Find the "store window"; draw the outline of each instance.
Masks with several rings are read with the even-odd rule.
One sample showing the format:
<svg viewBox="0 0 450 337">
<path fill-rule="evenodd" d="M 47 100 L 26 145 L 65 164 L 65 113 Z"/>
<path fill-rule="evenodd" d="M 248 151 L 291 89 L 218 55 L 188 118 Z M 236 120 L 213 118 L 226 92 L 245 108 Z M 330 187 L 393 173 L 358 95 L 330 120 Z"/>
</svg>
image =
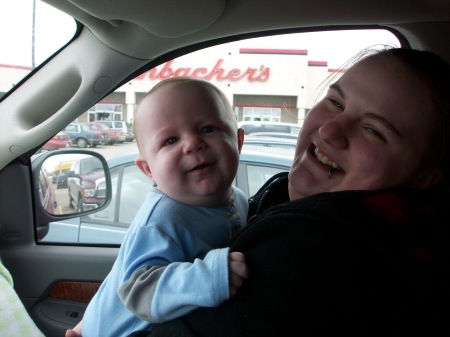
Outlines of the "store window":
<svg viewBox="0 0 450 337">
<path fill-rule="evenodd" d="M 91 108 L 88 112 L 89 116 L 89 121 L 91 122 L 96 121 L 123 120 L 123 116 L 122 111 L 123 107 L 122 104 L 97 104 Z"/>
<path fill-rule="evenodd" d="M 253 121 L 276 122 L 281 122 L 281 108 L 274 108 L 254 107 L 243 107 L 243 121 Z"/>
</svg>

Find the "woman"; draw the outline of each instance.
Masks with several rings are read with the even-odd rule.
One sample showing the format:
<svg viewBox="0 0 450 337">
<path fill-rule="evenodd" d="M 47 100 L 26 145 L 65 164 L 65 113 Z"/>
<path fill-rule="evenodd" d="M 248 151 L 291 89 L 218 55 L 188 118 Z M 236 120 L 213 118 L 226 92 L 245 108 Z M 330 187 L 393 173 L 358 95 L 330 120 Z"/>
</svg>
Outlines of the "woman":
<svg viewBox="0 0 450 337">
<path fill-rule="evenodd" d="M 440 186 L 448 171 L 450 123 L 450 65 L 431 53 L 402 49 L 389 49 L 365 57 L 349 68 L 337 82 L 331 85 L 325 97 L 308 112 L 299 137 L 294 161 L 288 177 L 281 175 L 266 185 L 251 201 L 250 224 L 231 244 L 231 250 L 245 252 L 250 274 L 237 296 L 214 309 L 200 309 L 183 318 L 155 327 L 149 336 L 289 336 L 432 336 L 449 335 L 450 302 L 448 200 Z"/>
</svg>

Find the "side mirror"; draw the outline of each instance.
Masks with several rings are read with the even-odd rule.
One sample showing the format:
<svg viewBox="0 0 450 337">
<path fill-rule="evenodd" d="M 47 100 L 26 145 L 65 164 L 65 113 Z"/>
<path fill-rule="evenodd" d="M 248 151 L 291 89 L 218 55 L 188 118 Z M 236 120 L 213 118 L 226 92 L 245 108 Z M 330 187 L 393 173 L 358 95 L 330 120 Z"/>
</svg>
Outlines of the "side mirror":
<svg viewBox="0 0 450 337">
<path fill-rule="evenodd" d="M 47 233 L 50 222 L 77 217 L 95 212 L 105 208 L 111 200 L 112 193 L 110 172 L 106 161 L 102 155 L 96 152 L 85 150 L 57 150 L 57 151 L 41 153 L 32 157 L 32 166 L 35 209 L 38 233 L 38 239 L 42 239 Z"/>
</svg>

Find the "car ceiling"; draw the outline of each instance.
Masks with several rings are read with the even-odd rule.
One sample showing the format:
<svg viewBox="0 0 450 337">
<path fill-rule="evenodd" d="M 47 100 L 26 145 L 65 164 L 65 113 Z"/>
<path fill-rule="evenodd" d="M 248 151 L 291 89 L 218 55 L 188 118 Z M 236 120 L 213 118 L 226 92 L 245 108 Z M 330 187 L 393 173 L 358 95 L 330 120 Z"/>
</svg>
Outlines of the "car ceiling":
<svg viewBox="0 0 450 337">
<path fill-rule="evenodd" d="M 450 29 L 450 5 L 448 0 L 397 0 L 393 1 L 367 0 L 343 0 L 339 1 L 319 0 L 279 0 L 275 1 L 259 0 L 192 0 L 188 1 L 168 0 L 43 0 L 66 12 L 88 27 L 103 43 L 120 52 L 136 58 L 152 59 L 173 48 L 238 34 L 290 28 L 371 24 L 395 27 L 408 38 L 408 30 L 416 30 L 425 35 L 424 23 L 434 22 L 438 25 L 443 25 Z M 449 35 L 436 37 L 436 46 L 441 42 L 449 43 Z"/>
<path fill-rule="evenodd" d="M 450 0 L 397 0 L 393 1 L 367 0 L 343 0 L 339 1 L 321 0 L 189 0 L 42 0 L 73 17 L 88 29 L 82 29 L 74 41 L 37 69 L 26 82 L 17 84 L 12 92 L 4 96 L 0 106 L 0 115 L 7 116 L 0 125 L 0 169 L 17 158 L 25 162 L 46 141 L 116 88 L 138 74 L 146 67 L 155 66 L 181 54 L 210 45 L 217 39 L 238 40 L 245 34 L 262 37 L 264 31 L 358 28 L 362 25 L 382 26 L 392 28 L 404 36 L 412 48 L 432 50 L 450 61 L 450 50 L 447 45 L 450 40 Z"/>
</svg>

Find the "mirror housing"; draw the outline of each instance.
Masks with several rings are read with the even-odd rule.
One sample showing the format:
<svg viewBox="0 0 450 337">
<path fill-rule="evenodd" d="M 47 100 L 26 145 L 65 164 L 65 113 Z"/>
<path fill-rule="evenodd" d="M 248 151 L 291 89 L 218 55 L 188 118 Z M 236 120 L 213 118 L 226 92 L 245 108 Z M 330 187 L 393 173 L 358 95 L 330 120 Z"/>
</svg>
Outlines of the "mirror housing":
<svg viewBox="0 0 450 337">
<path fill-rule="evenodd" d="M 31 159 L 33 195 L 35 204 L 35 215 L 38 241 L 42 240 L 48 232 L 50 222 L 73 218 L 92 213 L 104 209 L 110 203 L 112 196 L 111 178 L 107 162 L 102 155 L 94 151 L 65 149 L 61 150 L 45 152 L 34 155 Z"/>
</svg>

